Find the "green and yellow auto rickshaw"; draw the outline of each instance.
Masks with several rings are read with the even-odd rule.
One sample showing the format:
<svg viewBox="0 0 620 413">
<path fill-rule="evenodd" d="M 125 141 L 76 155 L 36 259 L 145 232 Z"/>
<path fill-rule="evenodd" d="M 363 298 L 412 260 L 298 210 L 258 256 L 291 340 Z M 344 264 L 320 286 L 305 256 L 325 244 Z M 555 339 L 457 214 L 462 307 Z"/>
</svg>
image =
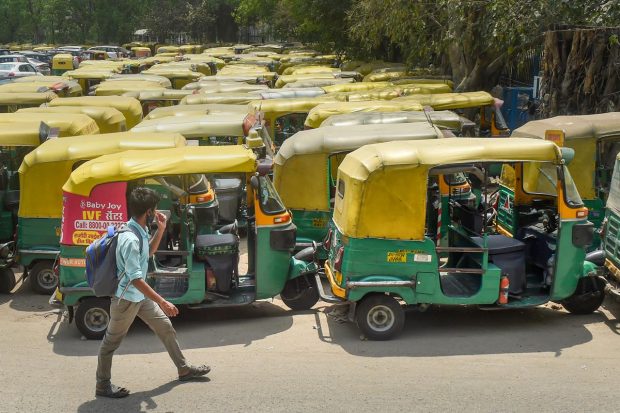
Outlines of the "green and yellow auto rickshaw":
<svg viewBox="0 0 620 413">
<path fill-rule="evenodd" d="M 180 135 L 171 133 L 145 134 L 124 132 L 107 134 L 106 137 L 97 135 L 78 136 L 47 141 L 26 155 L 19 169 L 19 185 L 20 189 L 17 240 L 17 263 L 23 266 L 34 290 L 41 294 L 52 294 L 56 288 L 58 279 L 53 268 L 55 260 L 59 252 L 59 242 L 62 207 L 62 193 L 60 189 L 73 170 L 86 161 L 105 154 L 111 154 L 133 149 L 147 150 L 179 147 L 185 145 L 185 139 Z"/>
<path fill-rule="evenodd" d="M 293 220 L 297 227 L 297 247 L 302 248 L 323 241 L 328 232 L 336 191 L 337 168 L 347 154 L 367 144 L 394 141 L 444 138 L 444 133 L 438 128 L 428 123 L 418 122 L 383 125 L 360 125 L 345 127 L 325 127 L 299 132 L 284 142 L 274 158 L 274 185 L 284 203 L 291 212 Z M 451 194 L 448 190 L 448 185 L 441 185 L 436 181 L 441 193 L 442 209 L 445 217 L 449 216 L 449 199 L 468 199 L 473 203 L 473 197 L 464 176 L 449 176 L 441 179 L 451 179 Z M 447 224 L 443 231 L 434 233 L 436 238 L 447 234 Z M 461 185 L 456 184 L 457 179 L 461 179 Z M 449 222 L 444 219 L 444 225 Z"/>
<path fill-rule="evenodd" d="M 181 218 L 181 235 L 177 248 L 158 251 L 157 255 L 166 255 L 177 258 L 177 264 L 164 267 L 153 261 L 146 281 L 160 294 L 172 303 L 185 305 L 189 308 L 211 308 L 243 305 L 279 295 L 291 309 L 308 309 L 318 301 L 318 292 L 310 275 L 317 270 L 315 263 L 295 259 L 292 254 L 295 243 L 295 226 L 267 176 L 269 166 L 261 168 L 253 151 L 243 146 L 189 147 L 155 151 L 129 151 L 119 154 L 103 156 L 88 162 L 76 169 L 63 187 L 64 201 L 60 262 L 60 284 L 55 297 L 69 309 L 70 319 L 75 318 L 78 329 L 88 338 L 102 338 L 109 320 L 109 299 L 95 297 L 87 284 L 84 273 L 84 249 L 90 242 L 105 233 L 110 225 L 119 226 L 128 219 L 126 196 L 134 187 L 143 185 L 145 179 L 172 177 L 180 182 L 179 201 L 184 201 L 189 191 L 189 177 L 198 174 L 243 176 L 247 183 L 247 205 L 249 213 L 247 230 L 248 270 L 239 269 L 240 240 L 234 224 L 218 234 L 198 234 L 195 223 L 205 218 L 200 209 L 187 202 L 174 202 Z"/>
<path fill-rule="evenodd" d="M 200 105 L 179 105 L 156 108 L 143 118 L 146 120 L 161 119 L 161 118 L 177 116 L 200 115 L 206 115 L 220 113 L 241 113 L 248 114 L 248 109 L 246 105 L 218 104 L 202 104 Z"/>
<path fill-rule="evenodd" d="M 164 89 L 162 90 L 158 90 L 127 92 L 122 95 L 134 97 L 141 102 L 144 116 L 148 115 L 153 110 L 163 107 L 176 106 L 185 97 L 194 93 L 190 90 Z"/>
<path fill-rule="evenodd" d="M 134 92 L 138 93 L 146 91 L 161 91 L 168 90 L 157 82 L 145 81 L 119 80 L 110 82 L 106 81 L 99 84 L 94 88 L 94 96 L 122 96 L 129 92 Z"/>
<path fill-rule="evenodd" d="M 36 107 L 50 102 L 59 96 L 54 93 L 50 91 L 42 93 L 0 93 L 0 113 L 10 113 L 15 112 L 21 108 Z"/>
<path fill-rule="evenodd" d="M 142 73 L 163 76 L 169 79 L 171 82 L 173 89 L 182 89 L 182 87 L 189 83 L 198 81 L 199 79 L 203 77 L 203 74 L 183 67 L 175 68 L 174 66 L 160 67 L 164 65 L 156 65 L 152 67 L 142 72 Z"/>
<path fill-rule="evenodd" d="M 594 224 L 596 229 L 600 228 L 605 216 L 605 202 L 610 191 L 611 179 L 616 157 L 620 150 L 620 112 L 602 114 L 575 116 L 560 116 L 547 119 L 532 121 L 515 130 L 511 136 L 551 140 L 560 146 L 574 149 L 575 155 L 568 167 L 574 177 L 575 184 L 589 212 L 588 219 Z M 600 244 L 597 236 L 593 248 Z"/>
<path fill-rule="evenodd" d="M 602 244 L 603 244 L 602 253 L 599 260 L 603 262 L 602 266 L 604 278 L 608 286 L 606 291 L 616 298 L 620 297 L 620 154 L 617 154 L 609 187 L 609 191 L 607 195 L 605 223 L 601 232 Z"/>
<path fill-rule="evenodd" d="M 131 81 L 140 82 L 144 81 L 149 82 L 154 82 L 158 83 L 163 87 L 167 89 L 171 89 L 172 85 L 169 79 L 163 76 L 148 74 L 138 73 L 140 74 L 115 74 L 110 78 L 106 80 L 107 82 L 120 81 Z"/>
<path fill-rule="evenodd" d="M 450 111 L 400 111 L 398 112 L 370 112 L 352 113 L 336 115 L 331 116 L 321 123 L 320 127 L 338 126 L 347 127 L 358 125 L 407 123 L 424 122 L 429 122 L 441 129 L 448 130 L 458 136 L 473 136 L 474 132 L 474 124 L 469 120 Z"/>
<path fill-rule="evenodd" d="M 52 75 L 61 75 L 66 72 L 74 69 L 74 63 L 73 65 L 74 60 L 73 55 L 66 53 L 61 53 L 53 56 L 52 61 Z"/>
<path fill-rule="evenodd" d="M 64 137 L 99 133 L 99 129 L 96 122 L 87 115 L 79 114 L 47 113 L 19 113 L 0 114 L 0 126 L 15 123 L 30 123 L 34 122 L 38 123 L 43 122 L 52 128 L 58 128 L 59 137 Z"/>
<path fill-rule="evenodd" d="M 510 136 L 510 131 L 501 112 L 501 101 L 495 98 L 488 93 L 483 91 L 476 92 L 452 93 L 426 94 L 415 94 L 394 99 L 394 101 L 415 101 L 419 103 L 423 106 L 429 106 L 436 110 L 451 110 L 463 115 L 471 120 L 475 122 L 477 130 L 476 136 Z"/>
<path fill-rule="evenodd" d="M 423 106 L 414 101 L 399 101 L 395 100 L 387 101 L 380 100 L 347 102 L 329 102 L 318 105 L 311 109 L 305 120 L 304 125 L 307 129 L 320 127 L 323 121 L 333 115 L 362 112 L 391 112 L 414 111 L 423 111 Z"/>
<path fill-rule="evenodd" d="M 140 102 L 135 98 L 120 96 L 90 96 L 86 97 L 57 99 L 48 103 L 48 106 L 52 107 L 65 106 L 96 106 L 111 107 L 120 111 L 125 118 L 127 128 L 130 129 L 141 121 L 143 116 L 142 108 Z"/>
<path fill-rule="evenodd" d="M 125 118 L 121 112 L 111 107 L 91 106 L 63 106 L 51 107 L 48 106 L 44 107 L 39 107 L 20 109 L 15 113 L 48 113 L 71 114 L 80 114 L 88 116 L 95 121 L 99 129 L 99 133 L 104 134 L 108 133 L 121 132 L 126 131 L 126 122 Z"/>
<path fill-rule="evenodd" d="M 339 167 L 333 221 L 333 231 L 325 244 L 330 253 L 324 267 L 334 297 L 325 297 L 354 305 L 351 312 L 359 327 L 368 339 L 385 340 L 394 337 L 404 328 L 403 303 L 424 309 L 430 305 L 477 305 L 485 308 L 500 309 L 531 307 L 551 301 L 560 303 L 571 313 L 586 314 L 596 310 L 604 299 L 604 285 L 592 272 L 592 265 L 584 260 L 586 246 L 593 241 L 593 228 L 564 160 L 563 151 L 552 142 L 528 139 L 449 138 L 437 140 L 391 142 L 365 146 L 347 155 Z M 447 244 L 437 245 L 427 232 L 435 223 L 424 219 L 429 208 L 434 208 L 430 177 L 457 172 L 480 176 L 478 183 L 484 196 L 475 209 L 452 201 Z M 500 229 L 504 218 L 492 219 L 492 195 L 487 191 L 489 166 L 495 162 L 514 172 L 503 175 L 499 190 L 513 193 L 512 201 L 500 207 L 515 211 L 518 234 L 514 238 Z M 567 150 L 564 157 L 571 158 Z"/>
<path fill-rule="evenodd" d="M 151 52 L 150 48 L 146 47 L 135 46 L 135 47 L 130 48 L 132 56 L 136 58 L 146 58 L 151 56 Z"/>
<path fill-rule="evenodd" d="M 64 74 L 65 77 L 77 81 L 81 87 L 85 95 L 90 93 L 93 88 L 113 76 L 117 72 L 110 68 L 93 68 L 88 66 L 78 69 L 69 71 Z"/>
</svg>

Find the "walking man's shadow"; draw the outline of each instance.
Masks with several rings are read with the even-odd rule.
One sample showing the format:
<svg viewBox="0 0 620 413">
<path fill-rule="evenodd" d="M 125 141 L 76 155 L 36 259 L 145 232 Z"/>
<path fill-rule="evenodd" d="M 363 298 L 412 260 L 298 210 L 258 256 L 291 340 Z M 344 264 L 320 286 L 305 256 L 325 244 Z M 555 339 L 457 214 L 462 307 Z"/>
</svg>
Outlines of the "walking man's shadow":
<svg viewBox="0 0 620 413">
<path fill-rule="evenodd" d="M 154 389 L 135 393 L 130 393 L 128 397 L 121 399 L 111 399 L 103 397 L 98 397 L 83 404 L 78 407 L 77 412 L 82 413 L 103 412 L 108 413 L 111 411 L 136 412 L 144 412 L 155 409 L 159 406 L 153 399 L 168 392 L 180 384 L 185 384 L 177 380 L 173 380 Z M 200 382 L 205 383 L 211 380 L 207 377 L 199 377 L 192 380 L 192 382 Z"/>
</svg>

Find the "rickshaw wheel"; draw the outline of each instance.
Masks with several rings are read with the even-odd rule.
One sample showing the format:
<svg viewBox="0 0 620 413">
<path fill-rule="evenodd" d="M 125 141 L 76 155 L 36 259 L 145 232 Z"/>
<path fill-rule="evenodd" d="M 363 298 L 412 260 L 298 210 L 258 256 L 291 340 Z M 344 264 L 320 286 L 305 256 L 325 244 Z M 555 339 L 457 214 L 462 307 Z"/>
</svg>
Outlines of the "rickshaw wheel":
<svg viewBox="0 0 620 413">
<path fill-rule="evenodd" d="M 359 328 L 368 339 L 381 341 L 391 339 L 400 333 L 404 326 L 405 316 L 404 311 L 400 303 L 393 297 L 383 294 L 372 294 L 364 297 L 358 305 L 356 312 L 356 321 Z"/>
<path fill-rule="evenodd" d="M 573 314 L 582 315 L 590 314 L 598 309 L 601 305 L 605 297 L 605 286 L 603 282 L 597 278 L 593 277 L 580 278 L 573 295 L 562 301 L 561 303 L 566 310 Z"/>
<path fill-rule="evenodd" d="M 110 306 L 110 299 L 91 297 L 83 300 L 77 308 L 75 315 L 76 326 L 81 333 L 88 339 L 101 339 L 104 337 L 110 318 L 109 310 Z"/>
<path fill-rule="evenodd" d="M 58 284 L 58 277 L 53 268 L 53 261 L 38 261 L 28 272 L 28 276 L 30 280 L 31 287 L 35 293 L 46 295 L 51 295 L 55 290 Z"/>
<path fill-rule="evenodd" d="M 290 309 L 299 311 L 303 310 L 307 310 L 313 307 L 319 300 L 319 294 L 313 278 L 307 276 L 303 276 L 287 281 L 279 296 L 282 300 Z"/>
<path fill-rule="evenodd" d="M 0 293 L 10 293 L 16 285 L 16 280 L 14 272 L 9 268 L 0 268 Z"/>
</svg>

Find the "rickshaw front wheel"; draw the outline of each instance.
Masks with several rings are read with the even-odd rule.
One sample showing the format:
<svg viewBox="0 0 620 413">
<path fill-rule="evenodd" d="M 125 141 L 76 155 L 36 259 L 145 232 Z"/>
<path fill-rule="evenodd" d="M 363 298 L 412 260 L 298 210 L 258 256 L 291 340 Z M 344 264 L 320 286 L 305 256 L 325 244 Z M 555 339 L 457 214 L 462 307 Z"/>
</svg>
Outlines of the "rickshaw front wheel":
<svg viewBox="0 0 620 413">
<path fill-rule="evenodd" d="M 356 323 L 367 339 L 380 341 L 389 340 L 396 336 L 403 330 L 405 318 L 404 310 L 399 302 L 394 298 L 385 294 L 371 294 L 364 297 L 357 306 L 356 313 Z"/>
<path fill-rule="evenodd" d="M 313 307 L 320 299 L 317 287 L 313 278 L 309 276 L 300 276 L 287 282 L 279 295 L 282 300 L 290 309 L 300 311 L 307 310 Z"/>
<path fill-rule="evenodd" d="M 11 269 L 12 268 L 0 268 L 0 293 L 10 293 L 16 285 L 16 280 L 15 275 Z"/>
<path fill-rule="evenodd" d="M 33 267 L 29 269 L 28 274 L 33 291 L 39 294 L 46 295 L 50 295 L 54 293 L 58 284 L 58 277 L 53 268 L 53 261 L 46 261 L 38 261 Z"/>
<path fill-rule="evenodd" d="M 562 301 L 561 303 L 566 310 L 573 314 L 582 315 L 590 314 L 598 309 L 602 303 L 605 297 L 605 283 L 596 277 L 586 277 L 580 279 L 573 295 Z"/>
<path fill-rule="evenodd" d="M 106 298 L 101 298 L 91 297 L 83 300 L 81 302 L 77 308 L 75 315 L 75 320 L 78 330 L 88 339 L 101 339 L 104 337 L 110 318 L 110 300 Z"/>
</svg>

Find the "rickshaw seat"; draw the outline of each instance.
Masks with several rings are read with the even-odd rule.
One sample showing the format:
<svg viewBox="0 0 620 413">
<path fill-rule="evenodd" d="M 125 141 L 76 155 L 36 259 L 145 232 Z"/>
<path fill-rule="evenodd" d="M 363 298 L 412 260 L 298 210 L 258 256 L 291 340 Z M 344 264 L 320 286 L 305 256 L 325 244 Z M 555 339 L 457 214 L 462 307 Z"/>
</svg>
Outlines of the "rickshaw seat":
<svg viewBox="0 0 620 413">
<path fill-rule="evenodd" d="M 497 234 L 497 235 L 488 235 L 487 240 L 489 262 L 491 262 L 501 269 L 503 275 L 507 275 L 510 282 L 509 293 L 515 295 L 522 294 L 525 290 L 527 281 L 526 270 L 526 244 L 517 239 Z M 483 237 L 472 237 L 472 240 L 482 248 L 484 241 Z"/>
</svg>

